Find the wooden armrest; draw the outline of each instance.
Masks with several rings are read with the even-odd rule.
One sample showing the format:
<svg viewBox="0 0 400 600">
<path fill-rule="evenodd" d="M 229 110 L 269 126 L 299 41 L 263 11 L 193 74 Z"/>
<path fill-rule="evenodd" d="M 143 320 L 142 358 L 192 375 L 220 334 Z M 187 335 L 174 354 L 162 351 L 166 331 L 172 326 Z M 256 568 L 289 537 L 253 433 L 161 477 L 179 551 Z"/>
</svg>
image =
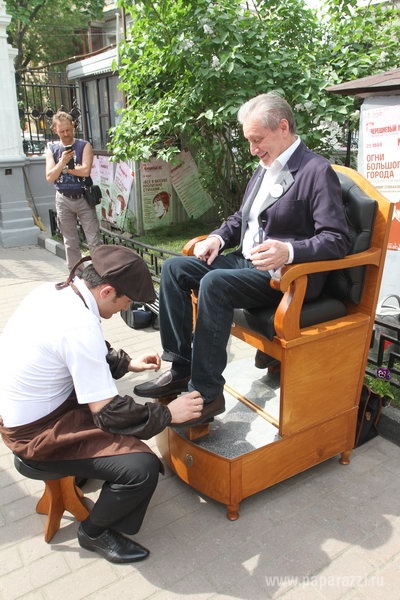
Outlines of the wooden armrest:
<svg viewBox="0 0 400 600">
<path fill-rule="evenodd" d="M 192 256 L 194 252 L 194 246 L 199 242 L 208 237 L 207 235 L 201 235 L 194 238 L 193 238 L 186 243 L 182 249 L 182 254 L 189 256 Z"/>
<path fill-rule="evenodd" d="M 321 272 L 344 269 L 357 266 L 368 265 L 378 266 L 381 256 L 382 250 L 378 248 L 369 248 L 368 250 L 350 255 L 343 257 L 345 258 L 322 261 L 317 261 L 302 263 L 291 264 L 283 268 L 281 278 L 271 280 L 271 286 L 275 289 L 285 292 L 295 280 L 304 275 Z"/>
<path fill-rule="evenodd" d="M 380 248 L 371 248 L 365 251 L 346 256 L 341 259 L 336 259 L 324 261 L 318 261 L 289 265 L 282 270 L 282 275 L 280 279 L 271 279 L 271 287 L 285 293 L 275 313 L 274 324 L 278 336 L 287 340 L 299 337 L 300 333 L 300 314 L 303 304 L 307 285 L 308 275 L 312 273 L 324 272 L 365 265 L 372 265 L 378 267 L 382 252 Z"/>
</svg>

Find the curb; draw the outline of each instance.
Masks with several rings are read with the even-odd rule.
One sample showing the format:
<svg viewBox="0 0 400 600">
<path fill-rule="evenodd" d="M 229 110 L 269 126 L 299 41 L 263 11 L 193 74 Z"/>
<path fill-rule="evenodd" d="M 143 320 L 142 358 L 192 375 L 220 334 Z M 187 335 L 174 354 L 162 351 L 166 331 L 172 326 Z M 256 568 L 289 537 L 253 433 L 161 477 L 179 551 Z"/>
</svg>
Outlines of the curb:
<svg viewBox="0 0 400 600">
<path fill-rule="evenodd" d="M 390 406 L 390 405 L 383 408 L 379 422 L 379 426 L 378 427 L 380 436 L 400 446 L 400 410 L 396 407 Z"/>
<path fill-rule="evenodd" d="M 38 236 L 38 245 L 43 248 L 49 251 L 55 255 L 65 260 L 66 257 L 65 253 L 65 249 L 63 244 L 49 237 L 43 236 Z"/>
</svg>

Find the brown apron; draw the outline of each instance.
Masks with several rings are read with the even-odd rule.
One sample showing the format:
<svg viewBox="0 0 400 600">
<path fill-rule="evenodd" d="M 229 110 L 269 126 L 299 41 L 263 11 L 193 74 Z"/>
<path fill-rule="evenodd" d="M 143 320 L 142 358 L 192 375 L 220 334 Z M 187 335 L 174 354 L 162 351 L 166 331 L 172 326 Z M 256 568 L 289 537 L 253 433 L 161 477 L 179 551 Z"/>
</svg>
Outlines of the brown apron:
<svg viewBox="0 0 400 600">
<path fill-rule="evenodd" d="M 50 414 L 26 425 L 8 428 L 0 425 L 0 430 L 4 443 L 16 454 L 26 459 L 41 461 L 49 461 L 72 460 L 141 452 L 154 453 L 142 440 L 130 435 L 114 434 L 101 430 L 94 424 L 89 406 L 77 404 L 75 395 L 71 395 L 63 404 Z"/>
</svg>

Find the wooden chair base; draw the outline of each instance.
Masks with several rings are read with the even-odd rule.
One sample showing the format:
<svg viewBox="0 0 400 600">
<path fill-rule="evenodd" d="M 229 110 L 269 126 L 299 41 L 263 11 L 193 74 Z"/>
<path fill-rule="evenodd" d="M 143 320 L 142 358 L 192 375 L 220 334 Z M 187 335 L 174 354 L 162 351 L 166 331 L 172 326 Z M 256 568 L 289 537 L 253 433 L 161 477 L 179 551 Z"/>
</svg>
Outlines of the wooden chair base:
<svg viewBox="0 0 400 600">
<path fill-rule="evenodd" d="M 36 512 L 40 514 L 44 514 L 48 516 L 45 526 L 44 535 L 45 541 L 49 542 L 60 527 L 60 523 L 64 512 L 68 511 L 79 521 L 86 519 L 89 514 L 89 510 L 84 503 L 83 498 L 83 492 L 75 485 L 75 477 L 69 476 L 58 479 L 45 481 L 45 489 L 43 494 L 36 506 Z"/>
<path fill-rule="evenodd" d="M 164 459 L 179 478 L 201 494 L 225 505 L 227 519 L 238 520 L 240 503 L 246 498 L 340 454 L 340 464 L 348 464 L 353 446 L 357 410 L 355 406 L 314 422 L 309 422 L 297 431 L 290 431 L 287 435 L 279 433 L 280 382 L 256 371 L 246 358 L 229 365 L 225 374 L 231 383 L 233 375 L 235 387 L 225 384 L 226 411 L 207 426 L 210 432 L 204 430 L 198 431 L 199 426 L 184 430 L 177 427 L 168 427 L 157 436 L 157 445 Z"/>
<path fill-rule="evenodd" d="M 348 415 L 341 415 L 333 420 L 263 446 L 233 459 L 216 454 L 196 444 L 193 439 L 189 439 L 180 432 L 170 427 L 166 429 L 157 436 L 157 443 L 163 457 L 180 479 L 202 494 L 216 501 L 226 505 L 226 515 L 229 520 L 239 519 L 239 507 L 242 500 L 271 486 L 339 454 L 341 464 L 349 464 L 351 450 L 342 450 L 350 445 L 356 411 L 350 411 Z M 321 443 L 315 443 L 316 436 L 321 436 Z"/>
</svg>

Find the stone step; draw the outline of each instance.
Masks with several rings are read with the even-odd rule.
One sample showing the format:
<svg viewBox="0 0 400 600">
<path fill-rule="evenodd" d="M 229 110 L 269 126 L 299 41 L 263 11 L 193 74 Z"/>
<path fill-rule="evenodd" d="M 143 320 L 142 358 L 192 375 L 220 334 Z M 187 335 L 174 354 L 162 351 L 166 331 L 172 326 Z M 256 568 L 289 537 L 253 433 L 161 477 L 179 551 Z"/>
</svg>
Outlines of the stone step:
<svg viewBox="0 0 400 600">
<path fill-rule="evenodd" d="M 21 246 L 33 245 L 37 245 L 38 241 L 38 233 L 40 230 L 33 224 L 29 227 L 22 227 L 11 229 L 5 229 L 0 226 L 0 246 L 3 246 L 5 248 L 9 248 Z"/>
<path fill-rule="evenodd" d="M 26 229 L 30 227 L 28 226 L 33 226 L 34 224 L 33 218 L 31 213 L 20 218 L 14 219 L 10 219 L 7 213 L 6 218 L 2 218 L 5 216 L 0 214 L 0 226 L 4 229 L 11 230 Z"/>
</svg>

